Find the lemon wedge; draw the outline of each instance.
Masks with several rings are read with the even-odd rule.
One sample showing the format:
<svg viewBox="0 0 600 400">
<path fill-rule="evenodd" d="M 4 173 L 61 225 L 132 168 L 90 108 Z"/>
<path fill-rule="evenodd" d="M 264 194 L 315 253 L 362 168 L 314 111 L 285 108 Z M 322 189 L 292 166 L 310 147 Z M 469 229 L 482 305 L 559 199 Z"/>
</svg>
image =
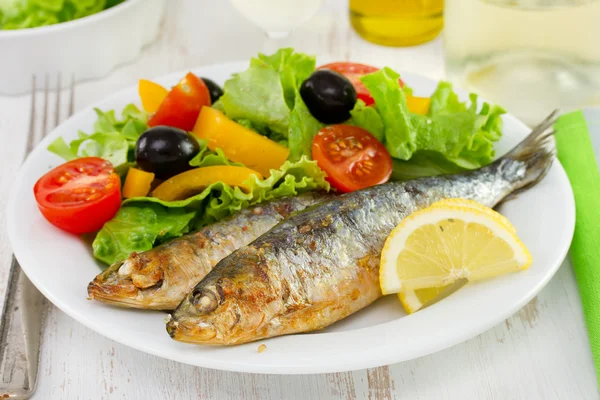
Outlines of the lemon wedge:
<svg viewBox="0 0 600 400">
<path fill-rule="evenodd" d="M 411 290 L 405 290 L 399 293 L 398 296 L 403 307 L 407 313 L 414 313 L 422 308 L 437 297 L 447 286 L 439 287 Z M 441 200 L 431 205 L 431 207 L 436 207 L 448 205 L 462 206 L 472 208 L 493 215 L 505 224 L 507 228 L 516 233 L 516 230 L 507 218 L 490 208 L 482 205 L 472 200 L 460 198 L 452 198 Z"/>
<path fill-rule="evenodd" d="M 489 214 L 494 216 L 506 225 L 506 227 L 516 233 L 516 229 L 514 227 L 506 217 L 491 208 L 485 206 L 473 200 L 461 198 L 449 198 L 434 203 L 429 207 L 434 207 L 448 205 L 462 206 L 472 208 Z"/>
<path fill-rule="evenodd" d="M 414 313 L 424 307 L 428 303 L 436 298 L 438 295 L 445 287 L 438 288 L 429 288 L 413 290 L 406 290 L 398 293 L 398 296 L 403 307 L 408 314 Z"/>
<path fill-rule="evenodd" d="M 404 290 L 397 294 L 403 307 L 407 313 L 414 313 L 422 308 L 437 297 L 447 286 L 442 287 L 437 287 L 412 290 Z M 438 207 L 448 205 L 462 206 L 467 207 L 488 213 L 503 222 L 507 228 L 516 233 L 516 230 L 507 218 L 490 208 L 482 205 L 472 200 L 460 198 L 451 198 L 439 201 L 431 205 L 431 207 Z"/>
<path fill-rule="evenodd" d="M 380 281 L 382 292 L 386 294 L 403 292 L 400 298 L 408 312 L 414 312 L 427 302 L 436 297 L 440 290 L 460 278 L 466 278 L 470 281 L 477 281 L 528 268 L 532 260 L 530 253 L 522 242 L 517 238 L 514 227 L 503 216 L 488 208 L 468 200 L 451 199 L 436 203 L 405 218 L 392 232 L 387 239 L 382 252 L 380 271 Z"/>
</svg>

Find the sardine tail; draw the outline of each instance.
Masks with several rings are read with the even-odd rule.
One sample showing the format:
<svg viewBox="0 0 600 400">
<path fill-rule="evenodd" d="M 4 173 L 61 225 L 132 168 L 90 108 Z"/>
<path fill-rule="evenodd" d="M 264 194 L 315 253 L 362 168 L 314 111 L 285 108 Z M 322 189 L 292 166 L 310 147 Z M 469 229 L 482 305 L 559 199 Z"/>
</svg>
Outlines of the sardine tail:
<svg viewBox="0 0 600 400">
<path fill-rule="evenodd" d="M 513 195 L 529 188 L 537 184 L 544 178 L 551 166 L 556 156 L 556 144 L 553 136 L 555 132 L 550 129 L 555 122 L 559 114 L 558 110 L 554 110 L 547 118 L 534 128 L 528 136 L 518 145 L 512 150 L 500 159 L 499 162 L 510 160 L 518 161 L 525 164 L 525 175 L 520 179 L 515 188 Z"/>
</svg>

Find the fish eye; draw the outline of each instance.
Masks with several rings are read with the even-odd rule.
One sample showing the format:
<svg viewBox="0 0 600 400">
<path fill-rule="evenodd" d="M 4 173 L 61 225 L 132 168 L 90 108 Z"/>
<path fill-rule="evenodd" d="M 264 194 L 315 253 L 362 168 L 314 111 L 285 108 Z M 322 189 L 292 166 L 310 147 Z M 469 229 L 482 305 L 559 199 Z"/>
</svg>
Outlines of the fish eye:
<svg viewBox="0 0 600 400">
<path fill-rule="evenodd" d="M 216 293 L 210 290 L 204 289 L 195 289 L 192 293 L 191 302 L 198 310 L 200 312 L 205 313 L 209 313 L 213 311 L 217 308 L 218 304 L 218 299 Z"/>
</svg>

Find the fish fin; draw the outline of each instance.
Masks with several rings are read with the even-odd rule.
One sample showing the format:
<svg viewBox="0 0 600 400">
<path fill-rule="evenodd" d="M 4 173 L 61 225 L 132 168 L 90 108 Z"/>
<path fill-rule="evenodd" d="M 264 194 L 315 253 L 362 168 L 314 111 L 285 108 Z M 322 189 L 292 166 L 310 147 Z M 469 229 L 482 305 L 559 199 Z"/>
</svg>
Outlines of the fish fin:
<svg viewBox="0 0 600 400">
<path fill-rule="evenodd" d="M 517 146 L 496 162 L 503 163 L 507 161 L 518 161 L 525 164 L 525 174 L 516 184 L 515 191 L 509 196 L 511 197 L 537 184 L 544 178 L 551 166 L 556 156 L 556 144 L 553 136 L 555 132 L 550 129 L 555 122 L 559 114 L 558 110 L 554 110 L 547 118 L 534 128 L 528 136 Z"/>
</svg>

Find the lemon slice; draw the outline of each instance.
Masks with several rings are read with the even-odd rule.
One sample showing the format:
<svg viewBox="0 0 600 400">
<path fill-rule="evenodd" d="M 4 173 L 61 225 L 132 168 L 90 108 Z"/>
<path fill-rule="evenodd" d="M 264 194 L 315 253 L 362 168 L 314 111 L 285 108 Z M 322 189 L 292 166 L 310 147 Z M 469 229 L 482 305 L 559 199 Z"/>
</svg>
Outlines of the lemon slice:
<svg viewBox="0 0 600 400">
<path fill-rule="evenodd" d="M 446 287 L 445 285 L 444 287 L 419 289 L 415 290 L 405 290 L 399 293 L 398 296 L 406 312 L 410 314 L 419 310 L 428 303 L 435 299 Z M 485 212 L 495 216 L 505 224 L 511 231 L 516 232 L 516 230 L 507 218 L 490 208 L 482 205 L 475 201 L 461 198 L 451 198 L 439 201 L 431 205 L 431 207 L 450 205 L 462 206 L 471 208 Z"/>
<path fill-rule="evenodd" d="M 399 293 L 398 296 L 403 307 L 407 313 L 414 313 L 436 298 L 447 286 L 439 287 L 411 290 L 405 290 Z M 516 230 L 507 218 L 490 208 L 482 205 L 472 200 L 460 198 L 452 198 L 441 200 L 431 205 L 431 207 L 450 205 L 462 206 L 471 208 L 485 212 L 495 216 L 505 224 L 511 231 L 516 232 Z"/>
<path fill-rule="evenodd" d="M 510 272 L 526 269 L 532 262 L 531 256 L 524 244 L 517 238 L 514 230 L 495 212 L 467 206 L 439 203 L 436 205 L 416 212 L 403 220 L 392 232 L 387 239 L 382 252 L 380 272 L 380 281 L 382 292 L 388 294 L 412 290 L 443 287 L 450 284 L 459 278 L 467 278 L 470 282 L 490 278 Z"/>
<path fill-rule="evenodd" d="M 516 229 L 514 227 L 506 217 L 491 208 L 485 206 L 473 200 L 466 199 L 460 198 L 449 198 L 434 203 L 429 207 L 434 207 L 447 205 L 451 205 L 462 206 L 471 208 L 485 212 L 491 214 L 495 216 L 500 220 L 511 230 L 516 233 Z"/>
<path fill-rule="evenodd" d="M 408 314 L 413 313 L 421 309 L 425 305 L 437 297 L 438 295 L 445 287 L 441 287 L 437 288 L 436 287 L 432 288 L 429 288 L 413 290 L 406 290 L 398 293 L 398 296 L 403 307 Z"/>
</svg>

